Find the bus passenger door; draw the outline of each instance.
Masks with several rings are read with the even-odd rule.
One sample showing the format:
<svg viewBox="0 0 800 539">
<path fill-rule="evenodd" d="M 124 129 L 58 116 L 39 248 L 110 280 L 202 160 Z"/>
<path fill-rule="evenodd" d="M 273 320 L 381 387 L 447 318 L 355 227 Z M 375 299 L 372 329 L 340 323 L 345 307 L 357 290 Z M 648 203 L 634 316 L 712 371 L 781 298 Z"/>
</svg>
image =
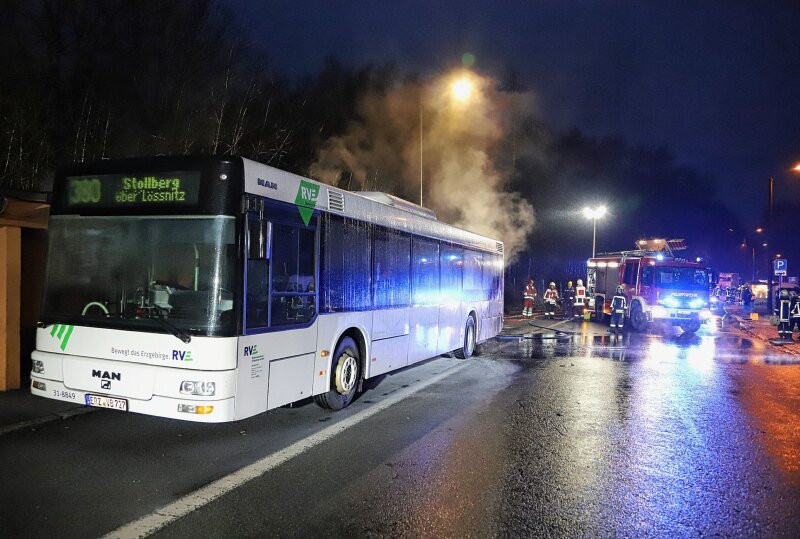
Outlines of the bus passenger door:
<svg viewBox="0 0 800 539">
<path fill-rule="evenodd" d="M 253 213 L 247 215 L 246 249 L 247 253 L 245 292 L 244 334 L 240 339 L 238 384 L 236 417 L 247 417 L 247 412 L 260 407 L 261 411 L 311 396 L 317 338 L 316 263 L 317 253 L 316 216 L 306 225 L 289 210 L 267 206 L 264 219 Z M 265 231 L 264 249 L 252 247 L 259 227 Z"/>
</svg>

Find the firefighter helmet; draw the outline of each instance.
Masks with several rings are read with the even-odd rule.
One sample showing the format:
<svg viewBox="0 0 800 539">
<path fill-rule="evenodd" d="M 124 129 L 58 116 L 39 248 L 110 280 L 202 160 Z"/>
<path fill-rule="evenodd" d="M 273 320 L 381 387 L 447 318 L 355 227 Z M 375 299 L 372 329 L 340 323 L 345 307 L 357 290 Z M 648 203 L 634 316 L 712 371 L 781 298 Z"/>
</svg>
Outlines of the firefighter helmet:
<svg viewBox="0 0 800 539">
<path fill-rule="evenodd" d="M 568 280 L 567 285 L 568 288 L 573 286 L 573 282 Z"/>
<path fill-rule="evenodd" d="M 577 286 L 583 286 L 583 282 L 582 279 L 577 279 Z"/>
<path fill-rule="evenodd" d="M 781 289 L 780 294 L 779 293 L 780 298 L 787 298 L 789 297 L 789 293 L 787 289 Z"/>
<path fill-rule="evenodd" d="M 616 289 L 617 294 L 624 294 L 624 288 L 622 285 L 618 285 Z"/>
<path fill-rule="evenodd" d="M 549 285 L 550 288 L 555 288 L 555 286 L 556 286 L 554 282 L 550 282 Z"/>
</svg>

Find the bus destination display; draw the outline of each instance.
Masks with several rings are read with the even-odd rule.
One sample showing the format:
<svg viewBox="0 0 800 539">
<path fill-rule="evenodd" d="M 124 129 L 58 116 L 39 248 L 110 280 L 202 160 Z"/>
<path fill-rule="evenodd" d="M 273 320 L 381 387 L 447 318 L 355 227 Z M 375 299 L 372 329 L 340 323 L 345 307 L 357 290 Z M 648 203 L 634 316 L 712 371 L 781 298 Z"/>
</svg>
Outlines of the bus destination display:
<svg viewBox="0 0 800 539">
<path fill-rule="evenodd" d="M 167 205 L 185 205 L 197 203 L 201 173 L 197 171 L 179 171 L 162 173 L 148 173 L 139 175 L 117 174 L 67 177 L 67 206 L 102 207 Z"/>
</svg>

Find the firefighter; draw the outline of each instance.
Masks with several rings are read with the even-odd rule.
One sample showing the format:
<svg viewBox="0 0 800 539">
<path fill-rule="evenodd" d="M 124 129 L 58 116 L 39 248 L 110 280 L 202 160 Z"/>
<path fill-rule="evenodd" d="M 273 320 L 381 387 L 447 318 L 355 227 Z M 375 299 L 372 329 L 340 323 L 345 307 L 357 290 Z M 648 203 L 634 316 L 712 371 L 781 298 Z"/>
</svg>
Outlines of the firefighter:
<svg viewBox="0 0 800 539">
<path fill-rule="evenodd" d="M 775 309 L 775 313 L 778 318 L 778 335 L 780 339 L 787 339 L 791 340 L 792 336 L 790 321 L 791 320 L 790 315 L 791 302 L 788 291 L 789 290 L 783 289 L 780 291 L 778 303 Z"/>
<path fill-rule="evenodd" d="M 577 322 L 582 317 L 585 304 L 586 296 L 586 289 L 583 285 L 583 281 L 581 279 L 577 279 L 577 283 L 575 291 L 575 299 L 573 304 L 573 308 L 574 318 Z"/>
<path fill-rule="evenodd" d="M 524 317 L 530 317 L 533 315 L 534 301 L 537 295 L 537 291 L 534 282 L 533 278 L 530 278 L 523 292 L 524 305 L 523 314 Z"/>
<path fill-rule="evenodd" d="M 559 298 L 559 295 L 554 282 L 551 282 L 548 288 L 545 292 L 544 296 L 545 306 L 545 317 L 549 317 L 550 319 L 554 319 L 555 314 L 556 304 Z"/>
<path fill-rule="evenodd" d="M 800 331 L 800 297 L 794 289 L 790 294 L 790 339 L 796 326 Z"/>
<path fill-rule="evenodd" d="M 616 293 L 611 302 L 610 331 L 614 332 L 621 331 L 624 325 L 625 311 L 627 307 L 627 299 L 624 293 L 624 287 L 620 285 L 616 288 Z"/>
<path fill-rule="evenodd" d="M 564 295 L 563 302 L 564 308 L 563 319 L 572 321 L 574 314 L 575 289 L 572 281 L 567 281 L 567 287 L 564 291 Z"/>
</svg>

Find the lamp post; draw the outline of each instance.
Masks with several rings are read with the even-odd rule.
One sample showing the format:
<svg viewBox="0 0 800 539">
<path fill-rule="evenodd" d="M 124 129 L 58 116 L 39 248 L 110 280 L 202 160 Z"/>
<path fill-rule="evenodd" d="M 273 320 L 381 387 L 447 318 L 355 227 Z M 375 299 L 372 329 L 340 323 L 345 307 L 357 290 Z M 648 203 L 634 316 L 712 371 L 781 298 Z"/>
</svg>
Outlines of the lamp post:
<svg viewBox="0 0 800 539">
<path fill-rule="evenodd" d="M 769 220 L 768 239 L 769 249 L 768 254 L 771 255 L 767 257 L 769 266 L 768 269 L 768 285 L 767 302 L 768 312 L 772 314 L 773 304 L 773 288 L 774 278 L 773 259 L 778 258 L 774 253 L 776 237 L 774 230 L 773 210 L 774 206 L 774 177 L 769 177 Z M 796 163 L 790 170 L 796 173 L 800 173 L 800 163 Z"/>
<path fill-rule="evenodd" d="M 585 207 L 582 211 L 583 215 L 588 219 L 592 219 L 593 224 L 592 257 L 595 257 L 596 251 L 596 224 L 598 219 L 603 217 L 607 213 L 607 208 L 604 206 L 598 206 L 594 208 L 589 207 Z"/>
</svg>

